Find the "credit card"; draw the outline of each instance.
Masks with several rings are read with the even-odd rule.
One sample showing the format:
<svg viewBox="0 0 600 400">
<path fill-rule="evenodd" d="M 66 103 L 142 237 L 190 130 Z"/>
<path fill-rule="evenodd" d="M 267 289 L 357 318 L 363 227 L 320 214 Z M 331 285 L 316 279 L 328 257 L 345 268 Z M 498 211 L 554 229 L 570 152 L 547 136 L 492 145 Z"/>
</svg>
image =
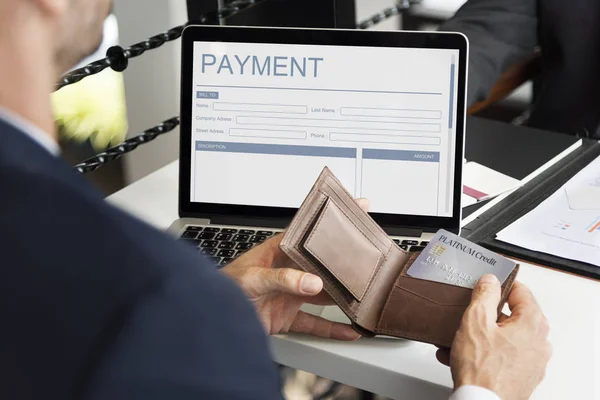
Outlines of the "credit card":
<svg viewBox="0 0 600 400">
<path fill-rule="evenodd" d="M 407 275 L 411 277 L 468 288 L 473 288 L 483 275 L 492 274 L 496 276 L 501 283 L 505 282 L 516 266 L 516 263 L 445 230 L 440 230 L 430 242 L 407 271 Z"/>
</svg>

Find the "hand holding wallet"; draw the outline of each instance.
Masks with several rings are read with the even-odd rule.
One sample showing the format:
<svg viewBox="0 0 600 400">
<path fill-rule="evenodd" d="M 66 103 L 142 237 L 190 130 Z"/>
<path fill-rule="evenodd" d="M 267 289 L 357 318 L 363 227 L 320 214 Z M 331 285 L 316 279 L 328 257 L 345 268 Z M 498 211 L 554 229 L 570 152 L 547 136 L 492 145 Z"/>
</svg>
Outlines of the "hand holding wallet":
<svg viewBox="0 0 600 400">
<path fill-rule="evenodd" d="M 370 216 L 359 207 L 352 196 L 329 170 L 325 168 L 301 206 L 281 241 L 281 249 L 303 270 L 321 277 L 324 283 L 324 289 L 349 318 L 355 330 L 362 335 L 368 337 L 383 335 L 410 339 L 450 348 L 465 311 L 471 300 L 472 289 L 442 283 L 413 278 L 405 274 L 420 253 L 407 253 L 400 248 Z M 497 310 L 500 314 L 518 272 L 518 265 L 503 284 L 501 300 Z"/>
</svg>

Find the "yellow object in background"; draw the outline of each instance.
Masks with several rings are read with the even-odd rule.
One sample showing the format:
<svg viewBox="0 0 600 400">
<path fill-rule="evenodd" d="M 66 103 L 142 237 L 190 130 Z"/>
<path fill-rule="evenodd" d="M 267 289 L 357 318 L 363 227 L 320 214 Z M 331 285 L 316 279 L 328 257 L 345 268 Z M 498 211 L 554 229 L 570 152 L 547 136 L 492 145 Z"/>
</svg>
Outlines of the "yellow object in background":
<svg viewBox="0 0 600 400">
<path fill-rule="evenodd" d="M 52 94 L 52 102 L 56 120 L 61 128 L 61 134 L 65 138 L 83 142 L 89 139 L 96 150 L 106 148 L 124 141 L 128 128 L 123 75 L 108 68 L 100 73 L 86 78 L 77 83 L 65 87 Z"/>
<path fill-rule="evenodd" d="M 122 74 L 108 68 L 98 74 L 87 77 L 77 83 L 66 86 L 52 94 L 52 101 L 55 117 L 60 129 L 61 139 L 73 140 L 83 142 L 90 140 L 96 151 L 100 151 L 121 142 L 125 139 L 128 128 L 124 82 Z M 79 68 L 91 62 L 105 57 L 108 48 L 118 44 L 118 24 L 114 13 L 105 20 L 102 44 L 97 51 L 74 68 Z"/>
</svg>

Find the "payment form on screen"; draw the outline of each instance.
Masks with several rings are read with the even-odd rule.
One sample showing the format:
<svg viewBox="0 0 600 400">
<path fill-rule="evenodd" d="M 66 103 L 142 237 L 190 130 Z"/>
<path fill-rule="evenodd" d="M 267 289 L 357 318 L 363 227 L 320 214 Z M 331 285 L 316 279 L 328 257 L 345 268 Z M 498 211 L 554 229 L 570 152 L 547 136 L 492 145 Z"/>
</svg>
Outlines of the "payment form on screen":
<svg viewBox="0 0 600 400">
<path fill-rule="evenodd" d="M 381 213 L 438 216 L 452 216 L 454 173 L 456 105 L 459 50 L 365 47 L 196 42 L 194 48 L 194 102 L 192 122 L 192 159 L 191 202 L 298 208 L 323 168 L 328 166 L 353 195 L 370 199 L 372 212 Z"/>
</svg>

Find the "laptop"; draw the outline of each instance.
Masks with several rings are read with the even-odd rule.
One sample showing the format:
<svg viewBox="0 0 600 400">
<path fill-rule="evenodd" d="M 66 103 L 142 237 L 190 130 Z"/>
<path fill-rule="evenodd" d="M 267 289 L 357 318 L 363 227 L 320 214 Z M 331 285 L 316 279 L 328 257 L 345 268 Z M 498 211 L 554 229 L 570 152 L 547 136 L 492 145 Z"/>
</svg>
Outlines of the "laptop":
<svg viewBox="0 0 600 400">
<path fill-rule="evenodd" d="M 179 186 L 179 218 L 168 230 L 219 265 L 225 265 L 241 254 L 285 229 L 322 170 L 326 165 L 356 198 L 369 198 L 370 214 L 401 247 L 409 251 L 420 251 L 440 228 L 459 233 L 461 217 L 462 170 L 464 153 L 465 107 L 468 48 L 467 37 L 456 33 L 213 26 L 188 26 L 182 36 L 180 165 Z"/>
</svg>

